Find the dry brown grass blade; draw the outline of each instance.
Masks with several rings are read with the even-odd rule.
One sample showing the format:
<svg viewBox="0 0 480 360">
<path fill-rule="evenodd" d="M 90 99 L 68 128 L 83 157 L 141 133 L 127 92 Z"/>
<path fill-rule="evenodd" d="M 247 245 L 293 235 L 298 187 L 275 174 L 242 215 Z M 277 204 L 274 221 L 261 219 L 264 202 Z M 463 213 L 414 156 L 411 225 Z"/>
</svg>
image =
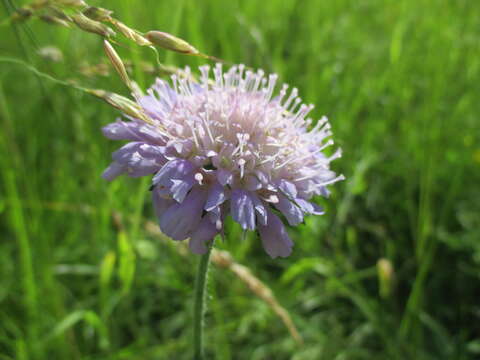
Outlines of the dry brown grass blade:
<svg viewBox="0 0 480 360">
<path fill-rule="evenodd" d="M 275 296 L 269 287 L 252 273 L 249 268 L 236 262 L 228 252 L 216 249 L 212 249 L 211 258 L 213 264 L 219 267 L 228 269 L 238 277 L 241 281 L 245 283 L 252 293 L 264 301 L 281 320 L 284 324 L 292 337 L 298 345 L 303 345 L 304 341 L 293 322 L 287 310 L 279 304 Z M 151 221 L 146 221 L 145 228 L 148 233 L 157 237 L 163 241 L 170 241 L 159 229 L 157 224 Z M 186 242 L 174 242 L 179 253 L 186 257 L 189 253 Z"/>
</svg>

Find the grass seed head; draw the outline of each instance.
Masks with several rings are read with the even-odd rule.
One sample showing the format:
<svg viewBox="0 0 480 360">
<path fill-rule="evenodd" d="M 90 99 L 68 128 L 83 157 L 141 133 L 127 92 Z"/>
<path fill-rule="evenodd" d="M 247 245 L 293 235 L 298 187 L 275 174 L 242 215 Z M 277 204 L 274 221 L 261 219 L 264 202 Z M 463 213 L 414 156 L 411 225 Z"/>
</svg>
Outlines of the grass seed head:
<svg viewBox="0 0 480 360">
<path fill-rule="evenodd" d="M 89 6 L 88 8 L 83 11 L 83 14 L 89 18 L 96 21 L 108 21 L 111 19 L 111 15 L 113 11 L 99 7 Z"/>
<path fill-rule="evenodd" d="M 71 17 L 68 15 L 62 10 L 58 8 L 54 7 L 48 7 L 47 11 L 47 15 L 48 14 L 55 17 L 60 19 L 63 20 L 71 22 L 73 21 Z"/>
<path fill-rule="evenodd" d="M 143 36 L 136 30 L 130 28 L 126 25 L 119 21 L 112 19 L 111 18 L 111 23 L 115 26 L 117 30 L 121 33 L 127 38 L 135 42 L 137 45 L 142 46 L 151 46 L 152 44 L 150 41 Z"/>
<path fill-rule="evenodd" d="M 163 32 L 159 31 L 150 31 L 145 34 L 145 37 L 155 45 L 159 46 L 165 49 L 185 54 L 194 55 L 199 54 L 199 51 L 189 43 L 168 33 Z"/>
<path fill-rule="evenodd" d="M 91 19 L 81 13 L 76 13 L 78 14 L 72 15 L 72 20 L 79 28 L 88 32 L 94 33 L 106 38 L 110 37 L 115 36 L 115 32 L 107 26 L 97 21 Z"/>
<path fill-rule="evenodd" d="M 134 118 L 142 120 L 148 123 L 152 122 L 150 118 L 144 113 L 142 109 L 138 104 L 131 100 L 125 97 L 118 94 L 99 89 L 86 89 L 85 91 L 90 94 L 95 96 L 103 100 L 113 107 Z"/>
<path fill-rule="evenodd" d="M 30 7 L 35 10 L 43 9 L 44 8 L 48 6 L 50 2 L 49 0 L 38 0 L 29 4 L 29 8 Z"/>
<path fill-rule="evenodd" d="M 42 14 L 39 18 L 43 21 L 50 24 L 58 25 L 66 27 L 70 27 L 70 23 L 65 20 L 58 18 L 58 17 L 46 14 Z"/>
<path fill-rule="evenodd" d="M 54 0 L 54 2 L 57 6 L 58 5 L 66 7 L 81 8 L 88 6 L 83 0 Z"/>
<path fill-rule="evenodd" d="M 121 78 L 124 83 L 130 88 L 131 81 L 130 80 L 127 72 L 125 66 L 120 57 L 111 44 L 106 40 L 104 40 L 104 48 L 105 52 L 111 63 Z"/>
<path fill-rule="evenodd" d="M 27 20 L 33 15 L 34 11 L 29 7 L 24 7 L 17 9 L 13 14 L 11 18 L 11 21 L 14 22 L 22 22 Z"/>
</svg>

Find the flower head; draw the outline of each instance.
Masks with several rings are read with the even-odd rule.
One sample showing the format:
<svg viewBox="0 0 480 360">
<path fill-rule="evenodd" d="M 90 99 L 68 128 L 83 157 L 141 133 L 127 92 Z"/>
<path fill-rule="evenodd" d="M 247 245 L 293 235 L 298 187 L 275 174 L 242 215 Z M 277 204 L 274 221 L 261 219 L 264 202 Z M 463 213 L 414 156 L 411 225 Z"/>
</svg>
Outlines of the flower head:
<svg viewBox="0 0 480 360">
<path fill-rule="evenodd" d="M 128 140 L 128 143 L 113 153 L 113 161 L 102 176 L 109 181 L 123 173 L 135 177 L 153 174 L 152 186 L 153 202 L 162 232 L 176 241 L 190 238 L 190 249 L 196 253 L 204 253 L 209 241 L 223 231 L 225 218 L 229 215 L 245 230 L 258 230 L 265 250 L 272 257 L 290 255 L 293 244 L 285 228 L 283 218 L 291 225 L 301 224 L 306 214 L 323 214 L 323 210 L 310 200 L 315 195 L 328 196 L 327 186 L 344 178 L 329 170 L 329 163 L 341 155 L 340 149 L 328 158 L 322 151 L 333 143 L 327 118 L 323 117 L 312 126 L 312 120 L 306 117 L 314 106 L 302 104 L 295 88 L 289 92 L 284 84 L 278 95 L 274 96 L 277 75 L 273 74 L 265 77 L 263 71 L 246 71 L 243 65 L 233 66 L 226 73 L 218 63 L 213 70 L 213 80 L 209 76 L 210 70 L 208 66 L 201 67 L 201 78 L 198 84 L 190 78 L 172 77 L 172 85 L 165 81 L 158 79 L 145 96 L 138 96 L 137 102 L 152 121 L 148 123 L 134 118 L 109 124 L 103 130 L 106 137 L 116 140 Z"/>
</svg>

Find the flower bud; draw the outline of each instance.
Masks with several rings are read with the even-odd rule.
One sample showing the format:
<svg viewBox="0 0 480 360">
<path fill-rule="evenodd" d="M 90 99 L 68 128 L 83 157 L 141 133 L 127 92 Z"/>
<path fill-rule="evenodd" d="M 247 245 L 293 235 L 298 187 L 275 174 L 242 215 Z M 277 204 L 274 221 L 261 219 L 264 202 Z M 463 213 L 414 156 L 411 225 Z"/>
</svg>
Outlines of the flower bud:
<svg viewBox="0 0 480 360">
<path fill-rule="evenodd" d="M 154 44 L 166 49 L 184 54 L 195 55 L 199 54 L 199 51 L 187 42 L 168 33 L 157 31 L 150 31 L 145 34 L 146 38 Z"/>
</svg>

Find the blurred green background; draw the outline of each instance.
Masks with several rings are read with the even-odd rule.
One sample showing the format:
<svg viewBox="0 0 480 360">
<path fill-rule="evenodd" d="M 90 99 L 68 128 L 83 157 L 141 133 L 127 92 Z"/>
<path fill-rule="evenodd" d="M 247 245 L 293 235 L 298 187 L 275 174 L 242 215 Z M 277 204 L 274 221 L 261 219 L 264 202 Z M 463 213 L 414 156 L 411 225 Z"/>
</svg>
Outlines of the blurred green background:
<svg viewBox="0 0 480 360">
<path fill-rule="evenodd" d="M 209 310 L 205 324 L 208 359 L 336 359 L 480 359 L 480 123 L 480 2 L 467 0 L 333 1 L 297 0 L 205 0 L 112 0 L 88 2 L 113 10 L 116 17 L 140 31 L 163 30 L 182 37 L 207 54 L 280 74 L 280 80 L 298 87 L 304 101 L 316 104 L 313 116 L 329 115 L 337 143 L 345 153 L 332 167 L 348 178 L 335 186 L 324 216 L 307 218 L 306 224 L 290 230 L 296 245 L 290 258 L 270 260 L 253 234 L 243 241 L 237 228 L 230 227 L 228 242 L 217 244 L 267 284 L 291 316 L 306 344 L 298 347 L 275 312 L 230 271 L 213 266 L 210 273 Z M 174 246 L 144 229 L 145 220 L 154 220 L 148 189 L 149 179 L 119 179 L 110 184 L 99 178 L 117 144 L 102 137 L 100 129 L 119 114 L 95 98 L 35 76 L 24 67 L 0 61 L 0 359 L 191 359 L 193 283 L 198 256 L 181 256 Z M 116 74 L 92 76 L 92 65 L 107 64 L 99 36 L 32 20 L 14 27 L 4 23 L 0 28 L 0 55 L 21 59 L 58 79 L 78 81 L 82 85 L 126 93 Z M 143 88 L 153 82 L 153 76 L 142 71 L 142 61 L 155 62 L 154 53 L 123 40 L 125 46 L 117 48 L 123 58 L 132 60 L 133 77 Z M 160 50 L 160 60 L 166 64 L 197 67 L 205 61 Z M 63 54 L 63 60 L 55 63 L 38 54 L 46 46 L 56 46 Z M 1 20 L 21 1 L 3 0 Z"/>
</svg>

